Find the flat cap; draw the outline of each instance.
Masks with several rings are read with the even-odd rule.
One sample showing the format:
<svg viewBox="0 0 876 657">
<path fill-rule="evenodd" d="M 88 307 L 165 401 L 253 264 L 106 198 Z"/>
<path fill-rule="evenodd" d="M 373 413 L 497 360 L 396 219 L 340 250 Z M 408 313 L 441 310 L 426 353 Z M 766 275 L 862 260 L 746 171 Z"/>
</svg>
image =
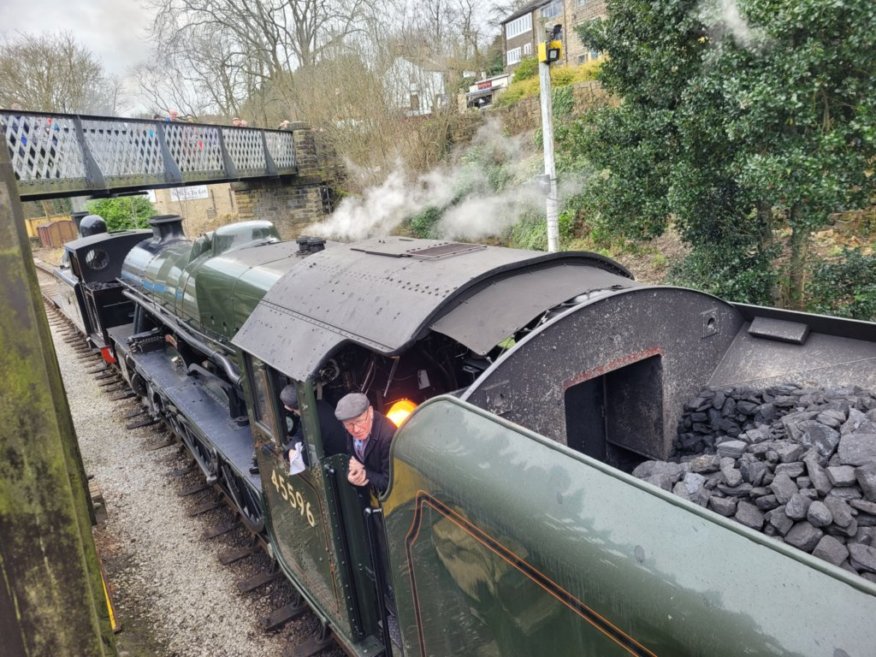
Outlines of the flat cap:
<svg viewBox="0 0 876 657">
<path fill-rule="evenodd" d="M 366 395 L 362 393 L 349 393 L 338 401 L 335 411 L 335 416 L 341 422 L 353 419 L 364 413 L 369 408 L 370 403 Z"/>
<path fill-rule="evenodd" d="M 284 406 L 293 409 L 297 410 L 299 406 L 296 388 L 294 384 L 289 384 L 284 387 L 280 393 L 280 399 Z"/>
</svg>

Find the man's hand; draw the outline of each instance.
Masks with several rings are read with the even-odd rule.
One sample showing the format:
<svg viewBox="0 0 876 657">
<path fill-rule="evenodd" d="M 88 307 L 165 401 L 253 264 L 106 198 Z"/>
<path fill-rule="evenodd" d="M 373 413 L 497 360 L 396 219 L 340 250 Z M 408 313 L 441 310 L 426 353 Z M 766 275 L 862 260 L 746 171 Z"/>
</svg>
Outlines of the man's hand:
<svg viewBox="0 0 876 657">
<path fill-rule="evenodd" d="M 355 457 L 351 457 L 349 462 L 348 477 L 348 481 L 355 486 L 366 486 L 369 482 L 364 465 Z"/>
</svg>

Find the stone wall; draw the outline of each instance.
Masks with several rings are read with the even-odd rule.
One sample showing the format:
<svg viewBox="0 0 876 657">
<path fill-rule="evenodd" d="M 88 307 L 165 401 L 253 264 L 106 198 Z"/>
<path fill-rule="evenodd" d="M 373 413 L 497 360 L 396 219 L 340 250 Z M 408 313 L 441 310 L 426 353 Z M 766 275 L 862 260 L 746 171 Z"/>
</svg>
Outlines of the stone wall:
<svg viewBox="0 0 876 657">
<path fill-rule="evenodd" d="M 487 110 L 499 113 L 508 131 L 513 134 L 539 128 L 541 124 L 541 113 L 539 96 L 522 99 L 510 107 Z M 579 116 L 592 109 L 609 104 L 612 100 L 597 81 L 587 81 L 573 85 L 574 107 L 573 112 L 575 116 Z"/>
<path fill-rule="evenodd" d="M 263 180 L 255 182 L 237 182 L 230 185 L 235 197 L 239 220 L 265 219 L 273 222 L 284 240 L 294 239 L 309 225 L 323 219 L 331 212 L 335 189 L 343 176 L 343 165 L 337 155 L 321 134 L 298 124 L 293 133 L 299 172 L 297 176 L 278 180 Z"/>
<path fill-rule="evenodd" d="M 206 185 L 206 197 L 202 197 L 198 194 L 185 194 L 194 191 L 194 188 L 168 189 L 156 189 L 149 197 L 154 197 L 153 204 L 156 214 L 178 214 L 184 218 L 184 228 L 187 235 L 196 236 L 236 219 L 238 211 L 235 196 L 229 183 Z M 199 192 L 203 189 L 198 187 Z"/>
<path fill-rule="evenodd" d="M 324 218 L 331 209 L 326 201 L 331 189 L 320 183 L 308 182 L 303 185 L 301 180 L 294 179 L 290 181 L 261 181 L 257 183 L 233 183 L 232 188 L 237 199 L 239 220 L 263 219 L 273 221 L 284 241 L 293 239 L 301 234 L 305 227 Z"/>
</svg>

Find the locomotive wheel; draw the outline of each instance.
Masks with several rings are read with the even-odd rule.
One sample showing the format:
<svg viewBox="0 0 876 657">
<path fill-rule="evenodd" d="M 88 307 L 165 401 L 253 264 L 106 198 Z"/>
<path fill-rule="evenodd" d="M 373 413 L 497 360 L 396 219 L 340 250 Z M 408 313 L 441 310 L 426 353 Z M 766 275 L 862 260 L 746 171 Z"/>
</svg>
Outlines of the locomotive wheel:
<svg viewBox="0 0 876 657">
<path fill-rule="evenodd" d="M 195 459 L 201 469 L 210 482 L 214 481 L 218 474 L 217 459 L 214 453 L 210 450 L 206 449 L 204 445 L 190 427 L 186 421 L 180 419 L 179 423 L 180 427 L 180 436 L 183 442 L 191 454 Z"/>
<path fill-rule="evenodd" d="M 238 511 L 242 521 L 249 531 L 258 534 L 264 530 L 264 518 L 262 509 L 258 499 L 251 489 L 232 469 L 228 464 L 223 462 L 220 467 L 224 484 Z"/>
</svg>

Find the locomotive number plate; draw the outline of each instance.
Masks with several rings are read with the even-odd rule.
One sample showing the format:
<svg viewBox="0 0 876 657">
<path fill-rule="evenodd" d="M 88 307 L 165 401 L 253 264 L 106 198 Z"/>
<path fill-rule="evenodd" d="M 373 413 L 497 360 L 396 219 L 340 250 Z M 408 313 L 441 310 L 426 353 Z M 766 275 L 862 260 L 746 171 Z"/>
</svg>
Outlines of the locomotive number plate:
<svg viewBox="0 0 876 657">
<path fill-rule="evenodd" d="M 285 474 L 274 469 L 272 471 L 271 480 L 281 498 L 289 502 L 292 509 L 297 510 L 302 517 L 306 519 L 307 523 L 312 527 L 316 527 L 316 520 L 312 510 L 311 503 L 305 500 L 301 492 L 295 489 L 289 482 L 285 481 Z"/>
</svg>

